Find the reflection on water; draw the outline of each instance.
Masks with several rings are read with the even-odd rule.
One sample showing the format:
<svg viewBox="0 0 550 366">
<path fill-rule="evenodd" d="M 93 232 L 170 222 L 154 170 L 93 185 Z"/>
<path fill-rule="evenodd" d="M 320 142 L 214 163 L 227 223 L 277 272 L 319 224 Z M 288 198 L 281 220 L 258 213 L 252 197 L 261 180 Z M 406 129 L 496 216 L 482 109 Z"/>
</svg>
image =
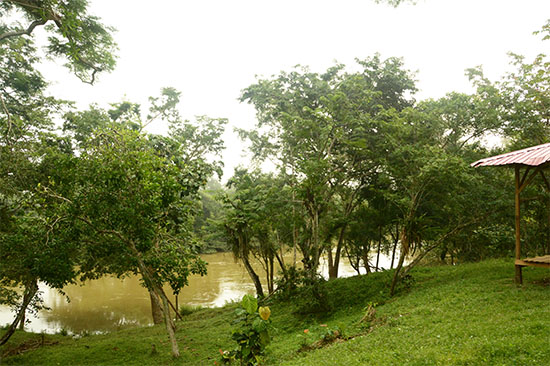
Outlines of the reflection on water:
<svg viewBox="0 0 550 366">
<path fill-rule="evenodd" d="M 123 279 L 105 277 L 98 280 L 88 281 L 81 285 L 67 286 L 64 290 L 70 299 L 69 303 L 63 295 L 45 286 L 41 286 L 45 303 L 51 310 L 39 312 L 38 317 L 28 316 L 32 322 L 25 329 L 37 332 L 46 332 L 53 333 L 63 329 L 72 333 L 109 331 L 135 325 L 149 325 L 152 321 L 150 313 L 150 300 L 148 292 L 141 286 L 138 277 L 133 276 Z M 240 298 L 247 293 L 254 294 L 254 288 L 244 267 L 234 261 L 231 253 L 217 253 L 202 256 L 208 263 L 208 275 L 204 277 L 196 276 L 189 277 L 189 286 L 185 287 L 178 297 L 179 304 L 210 307 L 222 306 L 226 303 Z M 10 323 L 14 318 L 8 307 L 0 307 L 0 325 Z M 341 264 L 339 273 L 341 277 L 352 276 L 357 273 L 344 259 Z M 328 270 L 326 262 L 321 262 L 320 272 L 327 276 Z M 383 257 L 380 265 L 385 268 L 389 268 L 389 258 Z M 259 274 L 263 273 L 258 263 L 256 267 Z M 171 294 L 170 289 L 166 288 L 167 294 Z M 287 261 L 291 261 L 292 256 L 290 254 Z M 174 296 L 169 296 L 174 304 Z"/>
</svg>

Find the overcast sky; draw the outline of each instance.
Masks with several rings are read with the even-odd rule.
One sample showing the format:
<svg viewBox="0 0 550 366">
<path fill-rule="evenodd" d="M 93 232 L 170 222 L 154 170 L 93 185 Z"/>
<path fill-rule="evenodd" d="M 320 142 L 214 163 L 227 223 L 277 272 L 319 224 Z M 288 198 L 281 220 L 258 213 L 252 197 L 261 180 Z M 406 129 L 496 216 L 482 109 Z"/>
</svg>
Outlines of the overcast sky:
<svg viewBox="0 0 550 366">
<path fill-rule="evenodd" d="M 255 81 L 255 75 L 268 77 L 299 64 L 310 66 L 313 71 L 323 71 L 335 62 L 351 65 L 355 58 L 364 58 L 379 52 L 383 58 L 395 56 L 404 58 L 406 68 L 416 71 L 419 90 L 416 99 L 439 98 L 452 91 L 470 92 L 471 88 L 463 72 L 467 68 L 482 65 L 488 78 L 497 79 L 509 70 L 507 52 L 511 51 L 531 57 L 539 53 L 548 53 L 550 41 L 543 42 L 531 32 L 540 29 L 550 16 L 550 0 L 418 0 L 416 5 L 405 4 L 395 8 L 369 0 L 341 0 L 337 1 L 309 0 L 278 1 L 178 0 L 91 0 L 91 12 L 116 29 L 115 38 L 120 48 L 117 69 L 110 74 L 102 74 L 94 86 L 83 84 L 66 70 L 52 64 L 44 65 L 43 73 L 52 82 L 51 93 L 58 97 L 77 101 L 82 108 L 93 102 L 103 105 L 124 100 L 146 104 L 148 95 L 157 95 L 163 86 L 172 86 L 182 92 L 181 113 L 190 120 L 196 115 L 229 118 L 230 125 L 226 134 L 227 149 L 224 154 L 225 180 L 231 175 L 235 166 L 246 161 L 241 156 L 241 144 L 232 131 L 233 127 L 252 128 L 255 122 L 254 108 L 237 101 L 241 90 Z M 156 133 L 166 129 L 160 121 L 151 127 Z"/>
</svg>

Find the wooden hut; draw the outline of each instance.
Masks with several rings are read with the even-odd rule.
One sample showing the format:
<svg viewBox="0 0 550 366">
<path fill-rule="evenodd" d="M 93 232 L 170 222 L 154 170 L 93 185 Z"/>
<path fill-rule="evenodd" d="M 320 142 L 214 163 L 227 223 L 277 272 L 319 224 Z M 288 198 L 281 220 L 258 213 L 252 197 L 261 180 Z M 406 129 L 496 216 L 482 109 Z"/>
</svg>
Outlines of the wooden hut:
<svg viewBox="0 0 550 366">
<path fill-rule="evenodd" d="M 537 175 L 541 176 L 547 189 L 550 193 L 550 185 L 544 171 L 550 169 L 550 143 L 519 150 L 504 154 L 482 159 L 471 164 L 472 167 L 493 166 L 513 166 L 515 171 L 515 280 L 517 284 L 522 284 L 522 267 L 527 266 L 550 268 L 550 255 L 546 255 L 532 258 L 521 258 L 521 236 L 520 219 L 521 193 L 533 180 Z"/>
</svg>

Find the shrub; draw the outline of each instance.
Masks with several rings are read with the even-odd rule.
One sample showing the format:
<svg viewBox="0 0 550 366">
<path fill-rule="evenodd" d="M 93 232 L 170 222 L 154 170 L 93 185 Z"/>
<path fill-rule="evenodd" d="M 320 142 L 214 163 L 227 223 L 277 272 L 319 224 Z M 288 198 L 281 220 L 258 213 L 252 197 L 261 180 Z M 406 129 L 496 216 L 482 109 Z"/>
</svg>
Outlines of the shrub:
<svg viewBox="0 0 550 366">
<path fill-rule="evenodd" d="M 295 312 L 302 315 L 324 313 L 331 310 L 328 293 L 325 287 L 326 280 L 317 274 L 313 277 L 304 270 L 291 267 L 287 271 L 286 276 L 279 279 L 277 282 L 278 297 L 282 300 L 287 300 L 291 299 L 295 308 Z"/>
<path fill-rule="evenodd" d="M 232 339 L 237 342 L 237 347 L 231 351 L 224 351 L 220 350 L 221 356 L 221 362 L 225 364 L 230 364 L 234 361 L 238 361 L 240 365 L 258 365 L 262 363 L 265 352 L 265 348 L 270 341 L 269 333 L 270 323 L 269 319 L 271 312 L 269 307 L 262 307 L 258 308 L 257 300 L 253 296 L 245 295 L 241 301 L 241 305 L 235 312 L 237 317 L 233 322 L 236 326 L 232 333 Z"/>
</svg>

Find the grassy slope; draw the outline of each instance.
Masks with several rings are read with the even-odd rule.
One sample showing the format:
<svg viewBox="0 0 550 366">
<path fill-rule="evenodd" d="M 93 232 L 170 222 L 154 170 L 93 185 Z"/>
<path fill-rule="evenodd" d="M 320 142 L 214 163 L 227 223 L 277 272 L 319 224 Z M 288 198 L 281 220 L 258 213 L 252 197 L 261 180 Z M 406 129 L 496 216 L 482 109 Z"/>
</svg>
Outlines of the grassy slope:
<svg viewBox="0 0 550 366">
<path fill-rule="evenodd" d="M 508 261 L 488 261 L 475 264 L 418 268 L 413 273 L 414 280 L 409 291 L 403 290 L 393 299 L 387 300 L 385 287 L 390 273 L 380 273 L 369 276 L 335 280 L 327 284 L 327 290 L 334 300 L 332 313 L 320 318 L 294 316 L 292 303 L 272 304 L 273 341 L 269 348 L 268 364 L 275 365 L 507 365 L 550 365 L 550 281 L 541 284 L 541 280 L 550 276 L 549 270 L 529 268 L 524 269 L 524 286 L 518 289 L 513 283 L 513 265 Z M 218 356 L 218 350 L 232 348 L 229 323 L 233 317 L 234 305 L 221 309 L 204 309 L 187 316 L 183 322 L 178 323 L 178 338 L 183 357 L 175 361 L 171 358 L 166 335 L 162 327 L 139 328 L 121 331 L 107 335 L 84 337 L 78 340 L 60 336 L 46 336 L 46 340 L 57 341 L 61 343 L 3 359 L 2 364 L 63 365 L 213 365 Z M 327 328 L 319 326 L 324 322 L 330 328 L 340 327 L 346 335 L 354 338 L 312 351 L 297 352 L 302 343 L 312 343 L 320 338 Z M 364 314 L 364 307 L 370 302 L 377 302 L 377 324 L 368 331 L 358 322 Z M 17 333 L 9 345 L 13 347 L 28 339 L 37 339 L 39 335 Z M 152 355 L 152 343 L 157 348 L 157 353 Z"/>
</svg>

